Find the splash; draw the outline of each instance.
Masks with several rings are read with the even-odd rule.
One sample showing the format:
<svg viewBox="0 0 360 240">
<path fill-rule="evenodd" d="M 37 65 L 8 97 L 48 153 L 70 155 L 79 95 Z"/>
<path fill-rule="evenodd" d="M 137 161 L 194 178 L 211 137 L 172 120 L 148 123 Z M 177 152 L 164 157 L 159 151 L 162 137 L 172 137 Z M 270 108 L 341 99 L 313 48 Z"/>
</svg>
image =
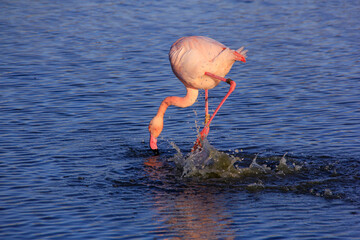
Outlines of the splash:
<svg viewBox="0 0 360 240">
<path fill-rule="evenodd" d="M 188 153 L 182 153 L 179 147 L 174 143 L 170 143 L 177 152 L 177 153 L 166 160 L 175 164 L 177 169 L 176 173 L 177 177 L 181 178 L 191 183 L 212 184 L 216 183 L 216 186 L 225 186 L 240 190 L 246 190 L 250 192 L 266 191 L 294 192 L 293 193 L 305 194 L 332 199 L 344 199 L 354 202 L 360 203 L 357 192 L 356 187 L 360 178 L 358 177 L 359 161 L 342 162 L 337 159 L 323 157 L 295 156 L 288 157 L 288 153 L 278 156 L 266 154 L 248 154 L 241 151 L 232 151 L 223 152 L 216 149 L 205 139 L 202 143 L 202 149 Z M 351 188 L 353 192 L 343 190 Z"/>
<path fill-rule="evenodd" d="M 201 176 L 206 178 L 217 177 L 228 177 L 233 175 L 235 169 L 232 165 L 237 161 L 241 161 L 241 159 L 216 150 L 205 138 L 202 144 L 202 148 L 190 153 L 184 157 L 180 151 L 177 147 L 173 145 L 173 146 L 177 151 L 177 153 L 172 160 L 174 161 L 178 168 L 182 169 L 182 177 Z"/>
<path fill-rule="evenodd" d="M 195 177 L 193 176 L 204 178 L 238 178 L 255 177 L 278 174 L 279 175 L 290 174 L 300 170 L 301 166 L 297 165 L 289 166 L 286 159 L 285 160 L 286 152 L 278 162 L 278 163 L 274 169 L 266 164 L 260 164 L 256 161 L 258 157 L 257 153 L 250 163 L 242 158 L 223 152 L 217 150 L 210 144 L 206 138 L 202 142 L 202 148 L 188 154 L 184 156 L 176 145 L 175 143 L 170 143 L 177 152 L 170 160 L 174 162 L 178 168 L 182 170 L 182 177 Z"/>
</svg>

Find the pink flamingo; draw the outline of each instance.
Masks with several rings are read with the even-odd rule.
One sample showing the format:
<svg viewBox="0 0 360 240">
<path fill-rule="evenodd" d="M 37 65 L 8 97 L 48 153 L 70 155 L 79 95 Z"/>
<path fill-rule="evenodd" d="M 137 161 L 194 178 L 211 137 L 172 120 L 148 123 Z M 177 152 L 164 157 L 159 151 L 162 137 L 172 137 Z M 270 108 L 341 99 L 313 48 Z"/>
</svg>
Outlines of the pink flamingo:
<svg viewBox="0 0 360 240">
<path fill-rule="evenodd" d="M 157 138 L 163 130 L 163 119 L 166 109 L 171 105 L 183 108 L 193 105 L 197 98 L 199 89 L 205 89 L 205 126 L 193 148 L 194 150 L 201 145 L 200 140 L 206 137 L 209 132 L 209 127 L 212 120 L 224 102 L 235 88 L 236 83 L 230 79 L 224 79 L 225 75 L 229 72 L 235 61 L 239 61 L 246 62 L 246 50 L 242 47 L 235 51 L 228 48 L 219 42 L 210 38 L 202 36 L 192 36 L 188 37 L 183 37 L 179 39 L 170 47 L 169 58 L 173 72 L 181 82 L 185 85 L 187 92 L 185 97 L 170 96 L 165 98 L 162 102 L 155 117 L 151 121 L 149 125 L 150 139 L 150 148 L 156 153 L 158 153 Z M 226 82 L 230 85 L 230 89 L 218 106 L 211 117 L 208 112 L 208 89 L 212 89 L 222 81 Z"/>
</svg>

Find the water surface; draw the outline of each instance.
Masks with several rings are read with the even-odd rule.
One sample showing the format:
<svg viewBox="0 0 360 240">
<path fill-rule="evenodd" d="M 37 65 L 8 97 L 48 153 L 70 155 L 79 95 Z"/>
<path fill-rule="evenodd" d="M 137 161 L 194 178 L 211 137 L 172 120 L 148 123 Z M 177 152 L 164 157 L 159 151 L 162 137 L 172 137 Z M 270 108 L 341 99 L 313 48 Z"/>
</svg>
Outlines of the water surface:
<svg viewBox="0 0 360 240">
<path fill-rule="evenodd" d="M 86 1 L 1 1 L 0 6 L 0 206 L 0 235 L 2 239 L 87 238 L 163 239 L 167 238 L 244 239 L 351 239 L 360 236 L 360 150 L 360 5 L 358 1 L 193 1 L 127 2 L 90 0 Z M 186 35 L 204 35 L 215 39 L 234 49 L 244 46 L 249 50 L 246 64 L 236 63 L 228 76 L 237 82 L 237 86 L 214 120 L 202 156 L 195 157 L 190 151 L 203 120 L 204 110 L 203 91 L 194 106 L 184 109 L 170 107 L 166 113 L 164 130 L 159 139 L 160 156 L 155 156 L 148 149 L 148 125 L 163 98 L 170 95 L 184 96 L 185 89 L 172 73 L 167 56 L 171 43 Z M 214 110 L 228 89 L 227 84 L 221 84 L 210 92 L 210 111 Z"/>
</svg>

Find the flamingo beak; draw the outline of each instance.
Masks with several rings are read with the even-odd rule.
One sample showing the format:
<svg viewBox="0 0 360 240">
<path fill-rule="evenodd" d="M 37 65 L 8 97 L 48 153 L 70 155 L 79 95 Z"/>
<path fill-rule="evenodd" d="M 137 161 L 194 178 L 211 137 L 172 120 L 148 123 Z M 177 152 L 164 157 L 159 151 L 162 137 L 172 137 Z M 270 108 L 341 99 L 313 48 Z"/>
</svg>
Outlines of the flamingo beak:
<svg viewBox="0 0 360 240">
<path fill-rule="evenodd" d="M 244 56 L 235 51 L 234 52 L 236 62 L 237 61 L 241 61 L 245 63 L 246 63 L 246 60 Z"/>
<path fill-rule="evenodd" d="M 157 139 L 151 135 L 150 136 L 150 147 L 155 154 L 155 155 L 159 155 L 159 151 L 157 145 Z"/>
</svg>

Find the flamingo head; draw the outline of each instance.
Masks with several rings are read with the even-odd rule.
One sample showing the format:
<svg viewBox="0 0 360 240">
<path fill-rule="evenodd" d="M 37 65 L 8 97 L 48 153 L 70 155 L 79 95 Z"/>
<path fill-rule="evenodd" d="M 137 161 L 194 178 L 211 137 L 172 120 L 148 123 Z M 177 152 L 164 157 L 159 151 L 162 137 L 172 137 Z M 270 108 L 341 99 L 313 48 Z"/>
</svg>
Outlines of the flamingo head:
<svg viewBox="0 0 360 240">
<path fill-rule="evenodd" d="M 163 126 L 163 118 L 159 116 L 155 116 L 151 121 L 149 125 L 150 139 L 150 148 L 155 152 L 153 153 L 158 154 L 157 139 L 157 138 L 160 134 L 162 132 Z"/>
<path fill-rule="evenodd" d="M 152 151 L 157 155 L 159 154 L 159 151 L 157 145 L 157 140 L 154 136 L 150 134 L 150 144 L 149 144 Z"/>
</svg>

